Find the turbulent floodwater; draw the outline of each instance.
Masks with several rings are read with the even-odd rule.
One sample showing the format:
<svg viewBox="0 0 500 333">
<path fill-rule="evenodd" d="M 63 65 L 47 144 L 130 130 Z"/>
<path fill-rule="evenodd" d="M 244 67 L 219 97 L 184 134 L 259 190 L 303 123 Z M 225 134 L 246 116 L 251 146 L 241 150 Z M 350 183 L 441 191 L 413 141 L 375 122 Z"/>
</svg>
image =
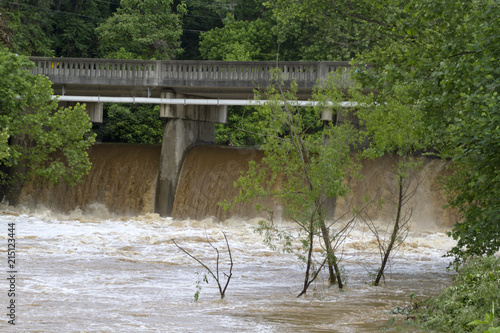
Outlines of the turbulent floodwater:
<svg viewBox="0 0 500 333">
<path fill-rule="evenodd" d="M 437 160 L 423 159 L 423 168 L 414 175 L 419 184 L 417 193 L 408 204 L 413 207 L 412 229 L 404 244 L 388 266 L 385 284 L 380 287 L 370 287 L 368 273 L 375 271 L 379 256 L 373 235 L 359 223 L 349 234 L 341 251 L 342 265 L 347 277 L 347 286 L 344 291 L 326 287 L 325 275 L 321 275 L 305 296 L 297 299 L 303 283 L 303 267 L 295 255 L 274 252 L 264 244 L 262 236 L 254 232 L 258 224 L 254 203 L 239 206 L 227 213 L 216 203 L 234 198 L 238 192 L 232 184 L 247 167 L 249 160 L 260 160 L 262 153 L 252 149 L 204 146 L 195 147 L 188 152 L 184 161 L 177 189 L 172 218 L 161 218 L 153 213 L 160 152 L 160 147 L 116 144 L 96 144 L 89 151 L 93 169 L 76 188 L 65 185 L 54 187 L 36 182 L 24 184 L 20 207 L 0 206 L 0 242 L 5 253 L 0 268 L 0 306 L 5 312 L 0 321 L 0 331 L 33 332 L 345 332 L 376 332 L 385 326 L 393 307 L 408 304 L 410 292 L 423 298 L 435 294 L 449 282 L 448 261 L 441 256 L 455 244 L 444 233 L 456 220 L 456 213 L 442 208 L 445 201 L 437 179 L 446 174 L 446 163 Z M 391 171 L 396 161 L 386 157 L 373 161 L 363 161 L 363 180 L 350 183 L 353 190 L 352 198 L 337 201 L 337 214 L 347 213 L 366 196 L 387 201 L 383 210 L 366 209 L 373 220 L 388 221 L 394 213 L 393 192 L 395 179 Z M 233 275 L 224 300 L 220 300 L 215 282 L 203 283 L 199 301 L 194 302 L 197 283 L 204 272 L 200 265 L 183 253 L 173 244 L 172 239 L 206 263 L 215 266 L 215 251 L 206 241 L 207 237 L 221 252 L 221 273 L 228 273 L 228 258 L 222 231 L 227 234 L 234 259 Z M 16 227 L 16 327 L 7 325 L 7 307 L 10 301 L 7 259 L 8 224 Z M 296 234 L 295 225 L 280 222 L 280 227 Z"/>
<path fill-rule="evenodd" d="M 148 214 L 132 217 L 113 216 L 103 207 L 95 205 L 94 214 L 85 215 L 77 209 L 65 215 L 55 215 L 43 208 L 33 211 L 3 206 L 0 210 L 0 242 L 5 250 L 7 241 L 7 224 L 16 223 L 16 327 L 9 327 L 5 314 L 0 321 L 1 331 L 32 332 L 376 332 L 386 324 L 391 309 L 408 303 L 410 292 L 422 297 L 435 294 L 448 283 L 450 277 L 445 268 L 449 261 L 441 256 L 455 244 L 440 230 L 410 232 L 405 244 L 391 262 L 385 285 L 375 288 L 368 284 L 368 269 L 379 258 L 372 235 L 360 225 L 351 231 L 343 249 L 342 264 L 348 279 L 345 291 L 325 287 L 325 275 L 321 276 L 307 295 L 297 299 L 303 279 L 303 271 L 300 262 L 294 255 L 278 253 L 269 249 L 254 230 L 258 220 L 231 219 L 221 222 L 211 219 L 201 220 L 177 220 Z M 225 299 L 221 301 L 214 281 L 203 283 L 199 301 L 194 302 L 197 281 L 203 268 L 176 248 L 171 238 L 214 268 L 214 251 L 206 242 L 207 236 L 221 251 L 221 272 L 229 272 L 222 229 L 228 236 L 234 261 L 233 275 Z M 6 314 L 8 277 L 5 252 L 1 267 L 0 304 Z M 293 231 L 293 224 L 281 223 L 282 227 Z"/>
</svg>

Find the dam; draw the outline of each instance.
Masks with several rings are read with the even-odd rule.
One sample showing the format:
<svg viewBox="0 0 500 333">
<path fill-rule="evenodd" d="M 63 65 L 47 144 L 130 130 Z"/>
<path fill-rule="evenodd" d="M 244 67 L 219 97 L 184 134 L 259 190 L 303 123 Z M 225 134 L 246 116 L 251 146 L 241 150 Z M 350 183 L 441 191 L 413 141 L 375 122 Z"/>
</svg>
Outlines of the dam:
<svg viewBox="0 0 500 333">
<path fill-rule="evenodd" d="M 90 150 L 89 156 L 93 166 L 89 175 L 85 176 L 81 184 L 74 187 L 62 183 L 54 188 L 51 184 L 27 183 L 23 189 L 20 201 L 27 205 L 41 205 L 54 211 L 69 212 L 77 207 L 84 210 L 96 204 L 101 204 L 112 213 L 131 215 L 154 213 L 155 192 L 161 152 L 161 146 L 103 143 L 94 145 Z M 200 219 L 211 216 L 221 221 L 233 217 L 255 218 L 260 214 L 254 210 L 255 202 L 236 205 L 232 211 L 224 211 L 218 203 L 235 198 L 239 191 L 232 186 L 242 172 L 246 171 L 250 160 L 261 160 L 263 153 L 255 149 L 224 146 L 199 145 L 188 150 L 182 166 L 171 217 L 183 219 L 187 218 Z M 418 189 L 418 193 L 410 204 L 414 206 L 413 220 L 415 225 L 443 227 L 451 227 L 458 217 L 452 210 L 443 208 L 447 202 L 438 179 L 448 174 L 447 163 L 440 160 L 424 158 L 423 168 L 419 171 L 422 181 Z M 381 191 L 386 192 L 394 183 L 391 161 L 388 157 L 375 160 L 365 160 L 361 172 L 364 178 L 350 185 L 353 189 L 353 197 L 374 196 Z M 386 208 L 379 210 L 373 209 L 372 216 L 377 219 L 388 219 L 390 214 L 384 212 L 393 209 L 388 203 Z M 341 202 L 345 210 L 349 208 Z"/>
<path fill-rule="evenodd" d="M 393 257 L 383 285 L 378 287 L 370 286 L 367 273 L 379 257 L 376 239 L 362 223 L 358 223 L 349 233 L 339 254 L 340 263 L 348 280 L 344 291 L 328 288 L 322 275 L 306 295 L 296 299 L 303 277 L 303 266 L 294 255 L 270 249 L 264 242 L 264 235 L 255 232 L 260 218 L 240 217 L 249 214 L 251 206 L 236 207 L 233 212 L 221 210 L 217 202 L 234 195 L 232 183 L 250 159 L 258 160 L 262 154 L 256 150 L 200 145 L 189 150 L 183 165 L 172 217 L 162 217 L 154 212 L 154 193 L 161 147 L 114 144 L 96 144 L 89 153 L 94 167 L 81 185 L 72 188 L 61 185 L 53 187 L 35 183 L 25 183 L 20 205 L 13 207 L 1 204 L 1 221 L 16 226 L 19 286 L 18 325 L 26 331 L 84 331 L 107 332 L 139 331 L 198 332 L 374 332 L 386 327 L 393 308 L 408 305 L 410 293 L 422 298 L 437 294 L 450 280 L 450 273 L 445 269 L 451 259 L 442 257 L 455 243 L 446 234 L 453 217 L 453 213 L 442 208 L 443 198 L 437 176 L 446 174 L 446 164 L 438 160 L 426 160 L 420 172 L 427 177 L 422 181 L 410 231 L 403 245 Z M 172 239 L 210 265 L 214 264 L 215 253 L 208 240 L 221 251 L 220 264 L 221 274 L 228 271 L 228 258 L 221 230 L 227 234 L 234 261 L 234 276 L 222 301 L 214 282 L 203 283 L 198 302 L 192 299 L 204 270 L 173 245 Z M 365 161 L 363 167 L 364 181 L 355 186 L 362 194 L 390 186 L 390 160 Z M 276 219 L 275 224 L 295 237 L 301 233 L 293 224 Z M 390 212 L 380 211 L 378 218 L 382 226 Z M 7 293 L 0 293 L 0 302 L 6 303 Z"/>
</svg>

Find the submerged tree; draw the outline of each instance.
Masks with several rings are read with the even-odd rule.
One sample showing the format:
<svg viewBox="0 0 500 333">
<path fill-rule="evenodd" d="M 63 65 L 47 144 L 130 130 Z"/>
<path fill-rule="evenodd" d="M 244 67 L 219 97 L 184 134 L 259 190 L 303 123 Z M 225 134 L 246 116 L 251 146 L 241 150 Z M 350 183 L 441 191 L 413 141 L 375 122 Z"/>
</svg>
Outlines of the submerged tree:
<svg viewBox="0 0 500 333">
<path fill-rule="evenodd" d="M 229 268 L 229 274 L 223 273 L 225 277 L 225 283 L 223 286 L 222 281 L 220 274 L 219 266 L 220 262 L 220 253 L 217 247 L 214 246 L 206 236 L 207 243 L 216 251 L 216 266 L 214 270 L 213 270 L 203 262 L 194 255 L 190 253 L 182 247 L 176 243 L 173 238 L 172 241 L 176 247 L 180 249 L 184 253 L 197 262 L 203 267 L 212 278 L 216 281 L 221 299 L 224 299 L 226 291 L 232 277 L 233 261 L 231 250 L 227 236 L 225 232 L 221 231 L 223 233 L 228 253 L 230 265 Z M 198 280 L 197 285 L 197 290 L 194 297 L 197 302 L 201 288 Z M 208 283 L 207 274 L 205 274 L 203 280 Z"/>
<path fill-rule="evenodd" d="M 301 231 L 299 253 L 305 264 L 305 276 L 302 290 L 298 296 L 305 294 L 312 283 L 324 267 L 328 268 L 329 282 L 343 289 L 343 283 L 336 251 L 345 235 L 346 226 L 333 230 L 333 224 L 328 222 L 326 216 L 328 199 L 345 196 L 350 190 L 344 181 L 347 175 L 355 172 L 357 165 L 351 157 L 351 147 L 357 143 L 357 133 L 352 124 L 346 123 L 341 126 L 327 125 L 323 132 L 311 131 L 312 127 L 316 126 L 321 122 L 320 113 L 326 107 L 334 111 L 343 99 L 342 92 L 332 84 L 328 84 L 318 92 L 316 98 L 322 101 L 318 106 L 304 109 L 296 103 L 296 84 L 292 83 L 290 89 L 285 89 L 284 80 L 276 73 L 275 80 L 265 93 L 265 98 L 268 102 L 257 107 L 261 117 L 260 127 L 264 142 L 260 148 L 266 153 L 260 165 L 251 161 L 248 172 L 235 183 L 241 190 L 241 194 L 237 201 L 258 197 L 278 203 L 283 207 L 283 217 L 296 223 Z M 291 238 L 271 222 L 261 222 L 261 230 L 279 237 Z M 320 258 L 315 258 L 315 249 L 319 245 L 323 250 Z M 298 250 L 288 241 L 287 250 Z"/>
<path fill-rule="evenodd" d="M 375 274 L 374 285 L 379 285 L 390 258 L 405 239 L 409 226 L 412 210 L 408 202 L 414 195 L 418 187 L 419 180 L 415 178 L 415 171 L 421 166 L 421 162 L 413 155 L 424 147 L 424 130 L 423 115 L 419 109 L 410 104 L 409 90 L 407 86 L 401 85 L 388 94 L 381 90 L 377 96 L 372 96 L 358 110 L 357 115 L 365 132 L 369 144 L 362 154 L 368 158 L 379 158 L 385 155 L 390 157 L 394 163 L 395 188 L 389 192 L 393 195 L 389 199 L 395 208 L 394 217 L 389 223 L 388 228 L 391 232 L 381 232 L 370 219 L 366 220 L 370 229 L 376 237 L 381 255 L 381 263 Z"/>
</svg>

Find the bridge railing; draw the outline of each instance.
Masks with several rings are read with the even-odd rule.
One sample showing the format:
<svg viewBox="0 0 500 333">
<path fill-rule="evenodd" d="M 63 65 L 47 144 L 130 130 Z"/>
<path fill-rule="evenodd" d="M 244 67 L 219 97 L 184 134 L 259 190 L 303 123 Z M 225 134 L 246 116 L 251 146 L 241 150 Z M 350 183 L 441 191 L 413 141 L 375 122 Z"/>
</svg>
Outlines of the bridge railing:
<svg viewBox="0 0 500 333">
<path fill-rule="evenodd" d="M 161 77 L 173 79 L 196 80 L 211 80 L 216 81 L 220 80 L 241 81 L 268 81 L 271 77 L 273 69 L 279 68 L 286 79 L 295 79 L 301 82 L 313 82 L 322 77 L 326 77 L 328 73 L 341 69 L 345 72 L 349 69 L 349 64 L 344 62 L 283 62 L 276 64 L 276 62 L 240 62 L 206 61 L 202 62 L 174 61 L 162 62 Z"/>
<path fill-rule="evenodd" d="M 325 77 L 331 72 L 340 70 L 347 74 L 350 66 L 347 62 L 241 62 L 215 61 L 154 61 L 66 58 L 33 57 L 29 58 L 36 65 L 30 70 L 32 74 L 41 74 L 46 75 L 61 82 L 66 78 L 70 83 L 74 78 L 101 80 L 112 79 L 125 80 L 124 84 L 133 80 L 138 84 L 137 80 L 149 80 L 148 84 L 161 85 L 169 81 L 194 83 L 199 82 L 210 82 L 214 84 L 218 82 L 230 82 L 237 85 L 237 81 L 246 82 L 268 82 L 271 78 L 271 69 L 279 68 L 287 80 L 296 80 L 299 85 L 308 85 L 315 84 L 317 80 Z"/>
<path fill-rule="evenodd" d="M 31 57 L 30 59 L 36 66 L 29 71 L 33 74 L 40 74 L 57 77 L 77 77 L 100 78 L 108 78 L 129 79 L 138 78 L 142 79 L 147 78 L 156 78 L 157 67 L 157 62 L 153 61 L 114 60 L 100 59 L 66 58 Z"/>
</svg>

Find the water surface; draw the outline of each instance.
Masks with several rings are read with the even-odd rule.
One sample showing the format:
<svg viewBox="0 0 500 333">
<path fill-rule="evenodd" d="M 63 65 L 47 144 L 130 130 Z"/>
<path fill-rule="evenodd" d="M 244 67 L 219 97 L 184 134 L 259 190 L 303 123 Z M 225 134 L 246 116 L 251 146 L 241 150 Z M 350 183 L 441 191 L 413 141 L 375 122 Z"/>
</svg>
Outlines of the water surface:
<svg viewBox="0 0 500 333">
<path fill-rule="evenodd" d="M 49 210 L 32 211 L 3 207 L 0 217 L 0 242 L 6 244 L 8 223 L 15 223 L 17 231 L 17 266 L 18 274 L 16 299 L 18 320 L 14 331 L 19 332 L 374 332 L 382 328 L 391 316 L 388 312 L 394 308 L 408 303 L 410 292 L 422 297 L 435 294 L 449 282 L 450 275 L 446 271 L 448 260 L 441 256 L 455 244 L 442 231 L 411 231 L 405 244 L 392 260 L 383 286 L 375 287 L 369 285 L 368 271 L 374 268 L 379 257 L 373 237 L 360 225 L 350 233 L 343 250 L 342 265 L 347 275 L 347 286 L 344 291 L 326 287 L 325 274 L 321 276 L 304 297 L 297 298 L 303 279 L 303 267 L 295 256 L 270 250 L 254 230 L 258 220 L 231 219 L 221 223 L 214 219 L 196 220 L 176 220 L 151 214 L 129 217 L 106 214 L 85 215 L 77 209 L 68 214 L 55 215 Z M 176 248 L 171 238 L 211 267 L 215 266 L 215 252 L 207 243 L 207 237 L 221 252 L 221 272 L 228 272 L 228 258 L 221 229 L 228 235 L 234 261 L 233 275 L 225 299 L 221 301 L 215 282 L 203 283 L 199 301 L 194 303 L 197 280 L 204 271 L 199 265 Z M 0 295 L 0 304 L 7 304 L 7 280 Z M 0 322 L 3 331 L 9 331 L 5 315 Z M 282 227 L 293 231 L 293 224 L 282 223 Z"/>
</svg>

